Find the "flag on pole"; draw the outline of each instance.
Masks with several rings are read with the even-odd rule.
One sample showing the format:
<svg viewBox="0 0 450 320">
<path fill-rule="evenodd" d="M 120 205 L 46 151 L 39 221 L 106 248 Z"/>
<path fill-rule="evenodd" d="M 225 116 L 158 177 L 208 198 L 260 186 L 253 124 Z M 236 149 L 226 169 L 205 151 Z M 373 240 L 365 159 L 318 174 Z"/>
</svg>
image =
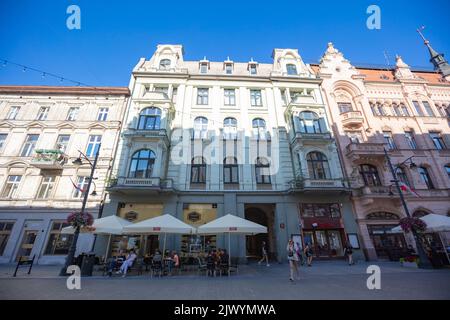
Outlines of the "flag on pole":
<svg viewBox="0 0 450 320">
<path fill-rule="evenodd" d="M 405 183 L 401 182 L 399 182 L 400 185 L 400 189 L 404 192 L 408 192 L 412 194 L 416 197 L 420 198 L 420 196 L 413 190 L 407 185 Z"/>
<path fill-rule="evenodd" d="M 83 193 L 86 191 L 83 189 L 73 182 L 73 181 L 70 177 L 71 184 L 72 182 L 73 187 L 82 193 Z"/>
</svg>

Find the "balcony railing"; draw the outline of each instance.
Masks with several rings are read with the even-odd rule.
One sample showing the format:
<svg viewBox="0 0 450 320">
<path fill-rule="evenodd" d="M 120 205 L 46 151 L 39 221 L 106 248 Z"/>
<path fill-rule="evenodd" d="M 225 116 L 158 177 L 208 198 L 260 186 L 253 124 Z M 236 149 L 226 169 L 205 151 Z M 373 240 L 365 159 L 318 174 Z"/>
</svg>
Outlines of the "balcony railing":
<svg viewBox="0 0 450 320">
<path fill-rule="evenodd" d="M 342 120 L 342 124 L 345 126 L 351 126 L 358 127 L 362 125 L 364 121 L 364 119 L 361 112 L 359 111 L 350 111 L 341 114 Z"/>
<path fill-rule="evenodd" d="M 55 149 L 39 149 L 35 150 L 35 154 L 31 161 L 31 165 L 43 169 L 62 169 L 64 164 L 67 162 L 68 157 L 61 150 Z"/>
<path fill-rule="evenodd" d="M 332 139 L 331 135 L 329 132 L 319 133 L 308 133 L 297 131 L 295 133 L 295 138 L 304 140 L 317 141 L 324 140 L 328 140 Z"/>
<path fill-rule="evenodd" d="M 384 150 L 385 144 L 383 143 L 350 143 L 346 148 L 347 152 L 347 156 L 384 156 Z"/>
<path fill-rule="evenodd" d="M 158 101 L 171 101 L 171 99 L 166 93 L 157 91 L 146 91 L 142 97 L 144 99 L 146 99 Z"/>
<path fill-rule="evenodd" d="M 327 179 L 321 180 L 305 178 L 296 178 L 290 182 L 290 188 L 293 190 L 321 190 L 325 191 L 327 190 L 346 189 L 345 183 L 343 179 Z"/>
<path fill-rule="evenodd" d="M 138 178 L 120 177 L 116 179 L 111 179 L 109 182 L 108 188 L 119 189 L 141 188 L 160 189 L 173 189 L 173 181 L 170 179 L 162 179 L 158 177 L 148 178 Z"/>
<path fill-rule="evenodd" d="M 289 105 L 302 104 L 316 104 L 317 102 L 314 97 L 315 96 L 309 95 L 297 95 L 293 97 L 289 104 Z"/>
</svg>

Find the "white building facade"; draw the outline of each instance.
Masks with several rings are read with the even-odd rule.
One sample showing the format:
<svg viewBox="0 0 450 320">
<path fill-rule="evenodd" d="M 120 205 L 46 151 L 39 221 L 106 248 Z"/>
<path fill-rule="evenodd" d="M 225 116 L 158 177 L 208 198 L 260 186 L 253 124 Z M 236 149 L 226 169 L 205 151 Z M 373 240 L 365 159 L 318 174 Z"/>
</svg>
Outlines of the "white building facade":
<svg viewBox="0 0 450 320">
<path fill-rule="evenodd" d="M 35 261 L 40 264 L 64 263 L 73 236 L 60 234 L 61 229 L 66 226 L 67 216 L 72 212 L 80 210 L 83 196 L 90 172 L 90 165 L 75 166 L 71 162 L 80 156 L 80 151 L 92 160 L 99 149 L 99 159 L 87 205 L 87 211 L 96 218 L 103 205 L 106 178 L 109 174 L 118 141 L 122 119 L 129 93 L 128 88 L 108 88 L 13 86 L 0 86 L 0 263 L 11 263 L 17 261 L 21 256 L 28 257 L 35 256 Z M 77 252 L 90 251 L 95 237 L 89 235 L 80 235 Z"/>
<path fill-rule="evenodd" d="M 232 61 L 214 62 L 204 59 L 197 61 L 184 61 L 182 45 L 159 45 L 150 60 L 142 58 L 134 68 L 130 84 L 131 97 L 127 107 L 112 176 L 104 209 L 104 215 L 118 215 L 134 222 L 168 213 L 194 226 L 201 225 L 226 214 L 233 214 L 267 226 L 270 233 L 251 237 L 237 236 L 232 239 L 232 256 L 243 259 L 261 256 L 261 242 L 266 241 L 272 258 L 281 261 L 286 260 L 286 246 L 288 238 L 292 236 L 302 245 L 307 242 L 314 244 L 316 256 L 326 258 L 341 257 L 348 233 L 356 233 L 357 228 L 349 200 L 349 190 L 343 175 L 336 146 L 330 128 L 320 88 L 321 82 L 295 49 L 274 49 L 273 64 L 262 64 L 252 60 L 245 63 Z M 207 236 L 174 236 L 169 239 L 169 248 L 179 250 L 183 256 L 188 257 L 203 249 L 227 247 L 222 235 Z M 116 237 L 111 245 L 112 253 L 136 246 L 142 254 L 151 252 L 160 245 L 157 236 L 138 236 L 129 238 Z M 103 252 L 106 239 L 98 239 L 96 251 Z"/>
</svg>

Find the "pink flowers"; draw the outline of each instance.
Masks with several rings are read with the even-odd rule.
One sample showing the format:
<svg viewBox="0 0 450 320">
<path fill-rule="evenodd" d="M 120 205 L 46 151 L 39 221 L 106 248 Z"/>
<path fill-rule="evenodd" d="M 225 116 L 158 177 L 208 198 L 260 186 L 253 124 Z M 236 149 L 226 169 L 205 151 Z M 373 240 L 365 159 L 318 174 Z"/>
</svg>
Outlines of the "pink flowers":
<svg viewBox="0 0 450 320">
<path fill-rule="evenodd" d="M 79 227 L 90 226 L 93 224 L 94 220 L 93 216 L 90 213 L 86 212 L 83 213 L 79 212 L 73 212 L 68 216 L 67 221 L 71 226 L 75 228 L 79 226 Z"/>
<path fill-rule="evenodd" d="M 407 233 L 412 232 L 413 230 L 417 232 L 423 232 L 425 231 L 427 226 L 425 222 L 418 218 L 414 217 L 405 217 L 407 218 L 402 218 L 400 221 L 400 225 L 403 231 Z"/>
</svg>

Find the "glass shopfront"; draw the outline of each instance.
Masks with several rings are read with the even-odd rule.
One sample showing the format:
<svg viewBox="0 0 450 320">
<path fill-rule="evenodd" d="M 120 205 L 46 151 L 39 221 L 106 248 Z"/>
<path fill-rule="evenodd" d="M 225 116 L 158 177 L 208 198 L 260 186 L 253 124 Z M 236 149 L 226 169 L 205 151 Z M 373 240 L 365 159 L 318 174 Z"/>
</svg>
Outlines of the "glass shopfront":
<svg viewBox="0 0 450 320">
<path fill-rule="evenodd" d="M 196 227 L 203 225 L 217 218 L 217 205 L 213 204 L 184 204 L 183 215 L 184 222 Z M 182 235 L 181 251 L 181 255 L 193 257 L 197 256 L 201 253 L 204 253 L 216 249 L 216 235 L 208 235 L 204 236 L 200 235 Z"/>
<path fill-rule="evenodd" d="M 305 246 L 308 242 L 312 246 L 314 253 L 315 257 L 338 257 L 343 256 L 343 247 L 342 238 L 343 230 L 303 230 L 303 241 Z"/>
<path fill-rule="evenodd" d="M 389 225 L 367 225 L 370 236 L 375 248 L 378 258 L 383 259 L 388 259 L 392 261 L 398 261 L 399 258 L 407 254 L 407 247 L 405 238 L 403 233 L 398 233 L 390 231 L 397 225 L 395 224 L 391 224 Z"/>
</svg>

